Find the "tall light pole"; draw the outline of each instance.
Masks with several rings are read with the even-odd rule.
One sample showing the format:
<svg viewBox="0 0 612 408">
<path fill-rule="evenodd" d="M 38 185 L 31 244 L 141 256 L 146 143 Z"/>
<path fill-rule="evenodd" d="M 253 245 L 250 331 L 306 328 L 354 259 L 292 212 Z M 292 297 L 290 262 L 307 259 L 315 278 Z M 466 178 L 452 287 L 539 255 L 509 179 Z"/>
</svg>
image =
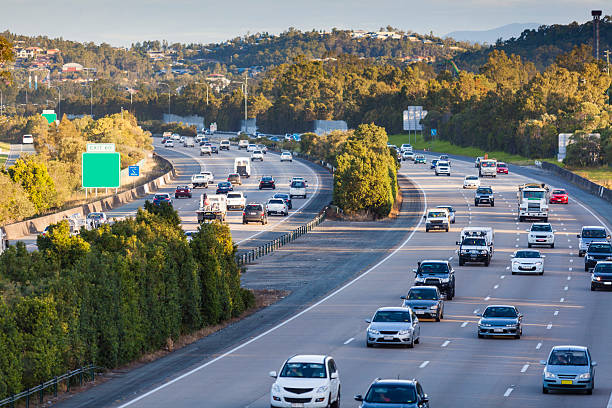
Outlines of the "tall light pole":
<svg viewBox="0 0 612 408">
<path fill-rule="evenodd" d="M 93 119 L 93 85 L 90 83 L 88 83 L 88 84 L 90 88 L 90 115 Z"/>
<path fill-rule="evenodd" d="M 3 116 L 3 94 L 1 89 L 0 92 L 0 116 Z"/>
<path fill-rule="evenodd" d="M 604 53 L 606 55 L 607 65 L 607 71 L 608 79 L 610 76 L 610 50 L 605 50 Z M 608 89 L 607 91 L 608 97 L 608 103 L 609 105 L 611 101 L 610 98 L 610 88 L 612 88 L 612 84 Z"/>
<path fill-rule="evenodd" d="M 58 89 L 58 115 L 60 122 L 61 120 L 61 88 L 58 86 L 53 86 Z"/>
<path fill-rule="evenodd" d="M 195 82 L 195 84 L 202 84 L 206 85 L 206 103 L 208 106 L 209 102 L 209 86 L 207 82 Z"/>
<path fill-rule="evenodd" d="M 169 84 L 165 82 L 160 82 L 160 84 L 168 86 L 168 113 L 170 116 L 170 97 L 171 89 Z"/>
<path fill-rule="evenodd" d="M 245 125 L 245 130 L 247 127 L 247 104 L 248 84 L 248 68 L 245 72 L 244 87 L 244 105 L 245 111 L 244 115 Z"/>
</svg>

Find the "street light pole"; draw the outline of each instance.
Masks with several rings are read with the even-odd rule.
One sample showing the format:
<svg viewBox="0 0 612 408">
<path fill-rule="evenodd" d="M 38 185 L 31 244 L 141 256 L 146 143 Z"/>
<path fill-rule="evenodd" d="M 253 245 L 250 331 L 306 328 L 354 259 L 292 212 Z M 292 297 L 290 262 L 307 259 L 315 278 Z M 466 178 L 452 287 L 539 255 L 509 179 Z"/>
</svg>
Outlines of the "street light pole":
<svg viewBox="0 0 612 408">
<path fill-rule="evenodd" d="M 204 82 L 195 82 L 195 84 L 204 84 L 206 87 L 206 103 L 208 106 L 209 102 L 209 87 L 208 83 Z"/>
<path fill-rule="evenodd" d="M 170 116 L 170 97 L 171 89 L 169 84 L 164 82 L 160 82 L 160 84 L 162 84 L 168 86 L 168 113 Z"/>
<path fill-rule="evenodd" d="M 53 86 L 58 89 L 58 117 L 60 118 L 59 120 L 61 121 L 61 88 L 58 86 Z"/>
<path fill-rule="evenodd" d="M 90 88 L 90 115 L 93 119 L 93 86 L 90 82 L 89 86 Z"/>
<path fill-rule="evenodd" d="M 247 127 L 247 104 L 248 84 L 248 68 L 245 72 L 244 92 L 244 99 L 245 115 L 244 120 L 245 118 L 245 130 Z"/>
</svg>

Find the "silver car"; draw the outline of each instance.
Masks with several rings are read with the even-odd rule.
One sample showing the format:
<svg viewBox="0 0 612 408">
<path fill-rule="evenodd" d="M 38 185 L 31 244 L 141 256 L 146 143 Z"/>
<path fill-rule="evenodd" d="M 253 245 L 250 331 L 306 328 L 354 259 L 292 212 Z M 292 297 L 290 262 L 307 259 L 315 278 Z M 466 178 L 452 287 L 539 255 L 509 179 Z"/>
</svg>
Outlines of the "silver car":
<svg viewBox="0 0 612 408">
<path fill-rule="evenodd" d="M 366 331 L 366 346 L 369 347 L 379 344 L 402 345 L 411 348 L 420 341 L 420 325 L 417 317 L 411 308 L 405 307 L 384 307 L 378 309 L 371 320 L 366 320 L 369 325 Z"/>
<path fill-rule="evenodd" d="M 587 347 L 571 345 L 553 346 L 547 360 L 540 361 L 541 364 L 545 366 L 542 376 L 542 392 L 545 394 L 552 390 L 559 390 L 582 391 L 588 394 L 592 394 L 595 382 L 594 375 L 595 377 L 594 368 L 597 364 L 592 358 L 590 353 Z"/>
</svg>

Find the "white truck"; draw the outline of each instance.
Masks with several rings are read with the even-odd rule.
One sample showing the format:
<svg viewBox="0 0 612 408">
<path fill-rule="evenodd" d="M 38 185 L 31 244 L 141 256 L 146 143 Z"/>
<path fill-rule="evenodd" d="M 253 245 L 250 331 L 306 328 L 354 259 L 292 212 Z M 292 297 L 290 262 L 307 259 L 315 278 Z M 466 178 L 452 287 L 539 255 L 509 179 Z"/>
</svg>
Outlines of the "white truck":
<svg viewBox="0 0 612 408">
<path fill-rule="evenodd" d="M 208 188 L 209 181 L 207 176 L 203 174 L 193 174 L 191 178 L 191 182 L 193 190 L 194 189 L 200 187 L 204 188 Z"/>
<path fill-rule="evenodd" d="M 193 138 L 191 137 L 187 137 L 184 142 L 183 145 L 185 147 L 195 147 L 195 142 Z"/>
<path fill-rule="evenodd" d="M 460 236 L 460 240 L 455 243 L 460 246 L 457 252 L 459 260 L 459 265 L 462 266 L 467 262 L 483 262 L 485 266 L 489 266 L 493 254 L 494 236 L 494 230 L 490 227 L 467 227 L 462 229 Z"/>
<path fill-rule="evenodd" d="M 496 177 L 497 173 L 497 160 L 493 159 L 482 159 L 484 160 L 480 160 L 479 172 L 479 176 L 482 177 L 488 176 L 492 177 Z"/>
<path fill-rule="evenodd" d="M 529 218 L 535 218 L 540 219 L 544 222 L 548 222 L 548 187 L 544 184 L 528 183 L 526 184 L 519 185 L 518 192 L 519 216 L 519 221 L 521 222 Z"/>
<path fill-rule="evenodd" d="M 238 143 L 238 148 L 241 149 L 247 149 L 249 145 L 249 141 L 245 139 L 240 139 Z"/>
<path fill-rule="evenodd" d="M 198 223 L 216 220 L 223 222 L 226 220 L 227 206 L 227 198 L 225 194 L 212 195 L 202 194 L 200 198 L 199 208 L 196 211 Z"/>
<path fill-rule="evenodd" d="M 251 161 L 249 157 L 236 157 L 234 163 L 234 172 L 240 174 L 241 177 L 245 177 L 249 178 L 251 173 Z"/>
<path fill-rule="evenodd" d="M 239 210 L 244 210 L 246 203 L 246 196 L 242 192 L 238 192 L 234 191 L 235 192 L 228 192 L 227 196 L 227 206 L 228 210 L 236 209 Z"/>
</svg>

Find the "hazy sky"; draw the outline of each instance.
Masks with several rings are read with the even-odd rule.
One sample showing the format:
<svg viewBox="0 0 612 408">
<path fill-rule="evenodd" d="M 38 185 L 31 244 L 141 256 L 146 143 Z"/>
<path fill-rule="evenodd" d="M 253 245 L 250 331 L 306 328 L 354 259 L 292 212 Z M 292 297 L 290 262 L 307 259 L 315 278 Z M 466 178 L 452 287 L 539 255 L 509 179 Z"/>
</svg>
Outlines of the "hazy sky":
<svg viewBox="0 0 612 408">
<path fill-rule="evenodd" d="M 455 30 L 477 30 L 488 29 L 511 23 L 537 22 L 544 24 L 566 24 L 573 21 L 583 22 L 590 19 L 590 9 L 602 9 L 604 14 L 612 14 L 612 2 L 608 0 L 369 0 L 231 0 L 227 1 L 195 0 L 52 0 L 0 0 L 0 31 L 9 30 L 20 34 L 48 36 L 80 41 L 106 42 L 118 46 L 145 40 L 165 39 L 171 42 L 194 42 L 205 43 L 221 41 L 248 33 L 262 32 L 279 33 L 291 26 L 303 30 L 336 28 L 347 29 L 375 29 L 389 25 L 405 30 L 442 35 Z"/>
</svg>

